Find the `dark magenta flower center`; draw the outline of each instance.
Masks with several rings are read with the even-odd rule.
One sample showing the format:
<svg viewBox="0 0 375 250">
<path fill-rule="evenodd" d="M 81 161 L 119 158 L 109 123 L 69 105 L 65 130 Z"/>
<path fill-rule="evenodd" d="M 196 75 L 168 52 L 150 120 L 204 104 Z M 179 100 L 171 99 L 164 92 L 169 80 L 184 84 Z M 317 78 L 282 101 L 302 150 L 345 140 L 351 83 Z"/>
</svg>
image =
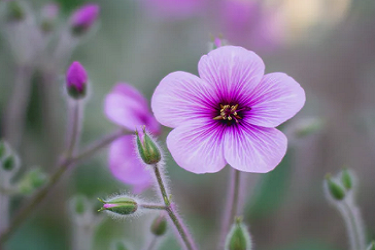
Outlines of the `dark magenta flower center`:
<svg viewBox="0 0 375 250">
<path fill-rule="evenodd" d="M 218 112 L 216 116 L 212 119 L 224 122 L 230 125 L 231 124 L 236 123 L 238 124 L 243 117 L 243 111 L 249 110 L 251 109 L 247 107 L 239 109 L 239 104 L 231 105 L 232 104 L 228 104 L 222 105 L 224 104 L 219 104 L 220 106 L 220 108 L 218 108 Z"/>
</svg>

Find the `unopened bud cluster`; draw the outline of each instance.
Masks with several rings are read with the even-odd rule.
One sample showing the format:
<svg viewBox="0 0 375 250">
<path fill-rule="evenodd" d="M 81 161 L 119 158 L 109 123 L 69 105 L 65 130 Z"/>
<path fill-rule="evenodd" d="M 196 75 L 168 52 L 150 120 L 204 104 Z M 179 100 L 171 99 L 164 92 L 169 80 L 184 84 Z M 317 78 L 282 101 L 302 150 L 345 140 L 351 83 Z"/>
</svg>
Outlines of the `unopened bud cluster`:
<svg viewBox="0 0 375 250">
<path fill-rule="evenodd" d="M 329 174 L 326 175 L 325 179 L 325 183 L 329 194 L 332 199 L 335 200 L 340 201 L 345 199 L 349 191 L 353 190 L 353 176 L 351 172 L 347 169 L 345 169 L 340 173 L 339 178 L 334 178 Z"/>
<path fill-rule="evenodd" d="M 47 174 L 43 172 L 40 168 L 36 168 L 26 172 L 21 179 L 18 184 L 19 193 L 27 195 L 31 194 L 37 189 L 46 184 L 49 179 Z"/>
</svg>

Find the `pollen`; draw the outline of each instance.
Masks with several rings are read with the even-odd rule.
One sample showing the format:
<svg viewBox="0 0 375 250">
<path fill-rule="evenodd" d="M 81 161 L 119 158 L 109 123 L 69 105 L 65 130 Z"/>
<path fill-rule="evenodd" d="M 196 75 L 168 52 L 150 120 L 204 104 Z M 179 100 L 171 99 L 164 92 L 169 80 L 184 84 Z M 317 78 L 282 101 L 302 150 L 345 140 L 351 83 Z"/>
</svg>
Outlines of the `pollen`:
<svg viewBox="0 0 375 250">
<path fill-rule="evenodd" d="M 234 105 L 225 104 L 227 105 L 220 104 L 219 115 L 216 116 L 212 119 L 217 120 L 225 120 L 230 121 L 234 120 L 238 124 L 240 119 L 241 121 L 242 117 L 237 113 L 241 110 L 238 110 L 238 104 Z"/>
</svg>

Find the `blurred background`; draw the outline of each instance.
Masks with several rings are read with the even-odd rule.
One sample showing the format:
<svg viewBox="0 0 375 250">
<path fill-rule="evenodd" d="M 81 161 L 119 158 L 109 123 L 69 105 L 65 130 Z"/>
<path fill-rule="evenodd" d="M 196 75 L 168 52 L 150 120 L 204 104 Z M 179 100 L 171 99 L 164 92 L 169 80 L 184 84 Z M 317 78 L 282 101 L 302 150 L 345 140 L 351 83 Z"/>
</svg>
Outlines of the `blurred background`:
<svg viewBox="0 0 375 250">
<path fill-rule="evenodd" d="M 375 2 L 371 0 L 184 0 L 96 0 L 101 9 L 99 20 L 95 28 L 74 51 L 64 65 L 59 65 L 58 72 L 61 77 L 45 84 L 37 70 L 33 73 L 30 100 L 27 105 L 26 127 L 17 151 L 23 163 L 19 175 L 33 166 L 40 166 L 44 171 L 51 173 L 64 145 L 67 106 L 63 89 L 63 75 L 71 61 L 79 60 L 85 67 L 90 77 L 91 93 L 85 112 L 82 145 L 86 145 L 118 128 L 103 115 L 103 100 L 117 81 L 123 81 L 135 86 L 149 99 L 160 80 L 168 73 L 179 70 L 197 74 L 197 64 L 201 56 L 207 53 L 212 36 L 223 36 L 230 44 L 242 46 L 257 53 L 265 60 L 266 72 L 282 71 L 295 78 L 306 91 L 307 101 L 303 110 L 281 128 L 289 137 L 289 148 L 285 159 L 273 172 L 265 174 L 245 174 L 247 203 L 244 213 L 257 250 L 327 250 L 348 249 L 346 230 L 340 215 L 325 201 L 322 183 L 326 172 L 337 173 L 344 165 L 354 170 L 359 180 L 358 203 L 361 208 L 370 239 L 375 237 L 375 153 Z M 105 197 L 110 194 L 131 192 L 131 188 L 115 179 L 108 169 L 107 151 L 103 149 L 100 153 L 76 166 L 66 175 L 53 192 L 12 237 L 7 247 L 12 250 L 55 250 L 70 249 L 74 224 L 68 208 L 68 201 L 77 194 L 86 195 L 97 207 L 96 197 Z M 228 167 L 218 173 L 198 175 L 182 170 L 169 156 L 168 161 L 169 179 L 174 198 L 202 249 L 214 249 L 211 242 L 217 241 L 227 188 Z M 147 214 L 127 220 L 114 220 L 104 215 L 95 233 L 93 250 L 108 249 L 112 241 L 119 239 L 138 249 L 150 239 L 149 227 L 153 217 Z M 13 90 L 18 61 L 5 32 L 1 32 L 0 41 L 0 71 L 1 77 L 0 108 L 3 116 Z M 316 133 L 306 136 L 296 136 L 295 128 L 303 119 L 311 118 L 324 120 L 324 126 Z M 66 20 L 74 9 L 88 2 L 81 0 L 56 0 L 60 7 L 60 21 Z M 171 229 L 159 249 L 180 249 Z M 28 4 L 37 17 L 47 1 L 29 0 Z M 11 203 L 11 214 L 23 203 L 25 197 L 15 196 Z M 154 197 L 153 189 L 143 192 L 142 197 Z M 165 128 L 160 140 L 164 143 L 169 130 Z"/>
</svg>

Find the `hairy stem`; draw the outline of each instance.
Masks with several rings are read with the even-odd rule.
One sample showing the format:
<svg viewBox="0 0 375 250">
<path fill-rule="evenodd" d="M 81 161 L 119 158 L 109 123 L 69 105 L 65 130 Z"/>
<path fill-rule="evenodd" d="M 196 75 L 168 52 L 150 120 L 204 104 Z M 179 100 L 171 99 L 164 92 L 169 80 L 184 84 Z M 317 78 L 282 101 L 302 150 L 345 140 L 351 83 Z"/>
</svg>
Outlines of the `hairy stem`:
<svg viewBox="0 0 375 250">
<path fill-rule="evenodd" d="M 79 101 L 75 101 L 71 104 L 70 117 L 68 127 L 68 141 L 67 150 L 65 158 L 70 159 L 73 154 L 79 140 L 80 136 L 81 125 L 82 117 L 82 107 L 80 102 Z"/>
<path fill-rule="evenodd" d="M 158 165 L 154 164 L 156 165 L 153 166 L 155 174 L 164 202 L 166 206 L 166 210 L 171 220 L 175 226 L 184 244 L 188 250 L 196 250 L 195 244 L 192 239 L 191 235 L 188 231 L 186 226 L 184 225 L 182 220 L 178 216 L 174 209 L 174 207 L 167 193 L 163 179 L 160 171 Z"/>
<path fill-rule="evenodd" d="M 166 206 L 158 205 L 144 204 L 140 204 L 139 207 L 147 209 L 160 210 L 166 210 L 167 208 Z"/>
<path fill-rule="evenodd" d="M 238 214 L 237 215 L 238 209 L 239 196 L 240 182 L 240 171 L 234 169 L 234 176 L 232 180 L 233 191 L 231 205 L 232 205 L 230 215 L 229 221 L 230 219 L 230 225 L 234 220 L 234 219 Z"/>
<path fill-rule="evenodd" d="M 11 95 L 5 112 L 5 116 L 3 120 L 3 126 L 4 136 L 13 148 L 17 150 L 20 144 L 23 135 L 25 122 L 25 118 L 30 96 L 32 71 L 29 67 L 23 65 L 19 65 L 16 70 L 15 81 L 13 87 L 13 91 Z"/>
<path fill-rule="evenodd" d="M 92 155 L 96 152 L 109 144 L 126 133 L 122 130 L 120 134 L 118 131 L 98 141 L 76 156 L 74 156 L 70 159 L 66 159 L 59 164 L 55 173 L 51 177 L 48 183 L 34 196 L 33 196 L 17 214 L 11 222 L 10 226 L 0 235 L 0 250 L 2 244 L 8 240 L 9 238 L 15 231 L 25 220 L 36 207 L 44 200 L 47 195 L 58 182 L 69 167 L 78 161 L 88 157 Z"/>
<path fill-rule="evenodd" d="M 227 200 L 227 204 L 225 208 L 226 208 L 223 215 L 221 233 L 218 247 L 221 248 L 224 246 L 227 235 L 236 216 L 241 216 L 238 214 L 240 209 L 239 206 L 240 189 L 241 185 L 240 181 L 241 177 L 240 171 L 237 170 L 231 167 L 231 171 L 228 192 L 226 200 Z"/>
<path fill-rule="evenodd" d="M 359 215 L 358 210 L 356 213 L 356 208 L 350 203 L 345 200 L 342 203 L 342 207 L 343 209 L 342 214 L 346 222 L 351 248 L 353 250 L 365 250 L 366 246 L 366 244 L 363 227 L 362 224 L 362 220 Z"/>
</svg>

